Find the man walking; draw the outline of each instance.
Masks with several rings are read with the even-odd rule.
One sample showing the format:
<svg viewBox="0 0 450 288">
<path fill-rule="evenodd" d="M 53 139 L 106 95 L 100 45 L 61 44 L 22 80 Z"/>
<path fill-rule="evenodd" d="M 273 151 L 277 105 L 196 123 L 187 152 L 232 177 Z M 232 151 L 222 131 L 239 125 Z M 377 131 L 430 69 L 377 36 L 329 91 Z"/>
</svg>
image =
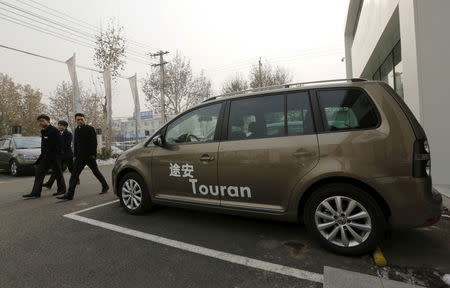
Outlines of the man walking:
<svg viewBox="0 0 450 288">
<path fill-rule="evenodd" d="M 30 194 L 23 195 L 24 198 L 39 198 L 41 195 L 43 181 L 46 174 L 51 167 L 56 177 L 59 193 L 66 193 L 66 187 L 61 168 L 61 162 L 57 158 L 57 154 L 59 150 L 58 129 L 51 125 L 49 116 L 42 114 L 37 117 L 37 120 L 41 129 L 41 153 L 36 162 L 35 179 L 32 191 Z"/>
<path fill-rule="evenodd" d="M 99 170 L 96 162 L 97 148 L 97 141 L 95 129 L 91 126 L 85 124 L 85 116 L 81 113 L 77 113 L 75 116 L 77 127 L 74 132 L 74 167 L 70 178 L 68 191 L 64 195 L 57 197 L 59 199 L 72 200 L 74 196 L 76 185 L 80 174 L 86 165 L 90 168 L 94 175 L 100 182 L 102 186 L 101 194 L 108 193 L 109 187 L 104 177 Z"/>
<path fill-rule="evenodd" d="M 58 137 L 59 143 L 59 149 L 58 153 L 57 158 L 61 163 L 66 165 L 70 173 L 74 172 L 73 171 L 73 154 L 71 145 L 72 143 L 72 133 L 67 130 L 68 122 L 63 120 L 60 120 L 57 127 L 59 131 Z M 46 183 L 42 185 L 50 190 L 56 178 L 56 174 L 54 170 L 51 176 Z M 57 192 L 53 194 L 54 196 L 64 194 L 65 190 L 63 193 Z M 79 185 L 79 179 L 77 183 Z"/>
</svg>

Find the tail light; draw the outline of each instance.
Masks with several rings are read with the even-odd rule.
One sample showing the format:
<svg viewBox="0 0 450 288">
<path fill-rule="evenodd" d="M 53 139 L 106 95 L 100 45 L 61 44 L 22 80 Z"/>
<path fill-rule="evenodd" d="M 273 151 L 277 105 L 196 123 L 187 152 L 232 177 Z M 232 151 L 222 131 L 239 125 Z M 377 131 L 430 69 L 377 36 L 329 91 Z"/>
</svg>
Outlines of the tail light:
<svg viewBox="0 0 450 288">
<path fill-rule="evenodd" d="M 427 177 L 431 176 L 431 167 L 430 150 L 428 142 L 426 139 L 415 140 L 414 146 L 413 167 L 413 176 L 418 178 L 423 177 Z"/>
</svg>

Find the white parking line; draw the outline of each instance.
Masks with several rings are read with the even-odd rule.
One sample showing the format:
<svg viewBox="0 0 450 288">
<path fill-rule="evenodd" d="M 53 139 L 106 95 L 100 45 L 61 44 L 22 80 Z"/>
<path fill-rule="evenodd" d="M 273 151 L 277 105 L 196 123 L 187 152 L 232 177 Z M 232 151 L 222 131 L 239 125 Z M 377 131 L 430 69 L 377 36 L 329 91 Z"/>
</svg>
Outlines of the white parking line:
<svg viewBox="0 0 450 288">
<path fill-rule="evenodd" d="M 271 272 L 315 282 L 323 283 L 323 275 L 321 274 L 281 265 L 255 259 L 230 253 L 220 251 L 199 246 L 147 233 L 96 220 L 78 215 L 77 214 L 118 202 L 115 200 L 64 215 L 64 217 L 113 231 L 149 241 L 171 247 L 190 252 L 214 258 L 228 262 Z"/>
</svg>

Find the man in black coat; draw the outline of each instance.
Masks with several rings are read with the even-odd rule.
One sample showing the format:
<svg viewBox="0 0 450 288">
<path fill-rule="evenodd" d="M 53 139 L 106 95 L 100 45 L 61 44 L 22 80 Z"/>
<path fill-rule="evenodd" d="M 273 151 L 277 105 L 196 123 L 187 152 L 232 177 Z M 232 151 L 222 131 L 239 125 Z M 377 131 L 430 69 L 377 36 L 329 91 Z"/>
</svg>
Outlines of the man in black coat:
<svg viewBox="0 0 450 288">
<path fill-rule="evenodd" d="M 97 141 L 95 129 L 91 126 L 85 124 L 85 119 L 84 114 L 78 112 L 75 116 L 77 126 L 74 132 L 74 167 L 70 178 L 68 191 L 64 195 L 57 197 L 59 199 L 72 200 L 74 196 L 77 180 L 86 165 L 90 168 L 94 175 L 100 182 L 102 186 L 101 194 L 108 193 L 109 187 L 104 177 L 99 170 L 96 162 L 97 148 Z"/>
<path fill-rule="evenodd" d="M 72 133 L 67 130 L 68 122 L 63 120 L 60 120 L 57 127 L 59 131 L 58 137 L 60 145 L 60 149 L 57 156 L 60 161 L 67 166 L 70 173 L 74 172 L 73 171 L 73 163 L 72 140 Z M 47 182 L 42 185 L 50 190 L 56 178 L 56 173 L 53 172 L 51 176 Z M 59 192 L 57 192 L 52 195 L 56 196 L 62 194 Z M 79 179 L 77 183 L 79 185 Z"/>
<path fill-rule="evenodd" d="M 41 194 L 43 181 L 46 174 L 50 168 L 54 171 L 58 186 L 58 193 L 66 193 L 66 187 L 61 168 L 61 162 L 57 158 L 58 151 L 60 150 L 58 136 L 58 129 L 51 125 L 49 116 L 43 114 L 38 116 L 37 120 L 41 128 L 41 154 L 36 162 L 35 179 L 32 191 L 30 194 L 23 195 L 24 198 L 39 198 Z"/>
</svg>

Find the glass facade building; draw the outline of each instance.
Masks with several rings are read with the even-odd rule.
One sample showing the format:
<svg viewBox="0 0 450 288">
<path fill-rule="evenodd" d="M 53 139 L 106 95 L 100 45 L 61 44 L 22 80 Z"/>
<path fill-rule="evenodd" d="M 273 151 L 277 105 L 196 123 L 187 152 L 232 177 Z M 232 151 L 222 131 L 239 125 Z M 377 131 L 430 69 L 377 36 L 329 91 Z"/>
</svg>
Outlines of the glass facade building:
<svg viewBox="0 0 450 288">
<path fill-rule="evenodd" d="M 402 77 L 403 71 L 402 66 L 401 47 L 400 40 L 394 47 L 386 58 L 380 66 L 373 75 L 372 80 L 383 81 L 387 83 L 394 88 L 397 93 L 403 98 L 404 97 L 403 90 Z"/>
</svg>

